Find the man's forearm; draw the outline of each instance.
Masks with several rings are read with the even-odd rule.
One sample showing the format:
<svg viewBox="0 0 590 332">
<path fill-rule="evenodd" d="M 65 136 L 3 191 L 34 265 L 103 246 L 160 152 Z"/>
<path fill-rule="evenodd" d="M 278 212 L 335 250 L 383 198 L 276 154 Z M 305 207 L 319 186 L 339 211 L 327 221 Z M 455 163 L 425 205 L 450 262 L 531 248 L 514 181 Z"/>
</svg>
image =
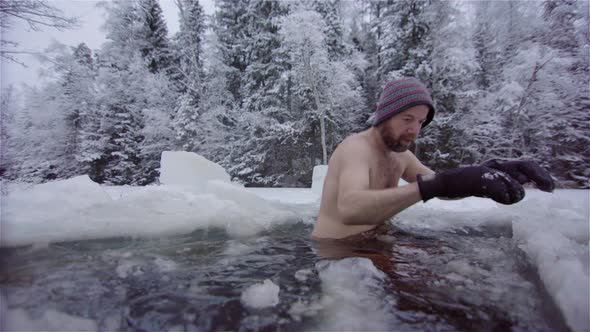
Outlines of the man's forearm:
<svg viewBox="0 0 590 332">
<path fill-rule="evenodd" d="M 411 183 L 401 187 L 379 190 L 362 190 L 349 193 L 344 197 L 339 198 L 338 207 L 339 214 L 342 219 L 343 223 L 350 225 L 365 225 L 378 224 L 383 222 L 417 202 L 422 200 L 417 183 Z"/>
</svg>

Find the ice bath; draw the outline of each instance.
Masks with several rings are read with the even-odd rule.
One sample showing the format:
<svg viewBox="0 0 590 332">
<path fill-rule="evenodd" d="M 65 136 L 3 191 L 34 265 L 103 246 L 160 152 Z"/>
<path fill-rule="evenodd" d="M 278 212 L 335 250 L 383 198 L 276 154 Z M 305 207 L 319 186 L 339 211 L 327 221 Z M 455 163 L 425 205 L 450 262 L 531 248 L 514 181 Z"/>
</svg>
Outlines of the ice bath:
<svg viewBox="0 0 590 332">
<path fill-rule="evenodd" d="M 530 189 L 523 203 L 501 208 L 485 200 L 473 198 L 450 202 L 433 200 L 401 212 L 373 240 L 350 243 L 312 241 L 309 236 L 319 204 L 318 192 L 311 189 L 252 189 L 231 183 L 209 166 L 199 166 L 200 184 L 188 184 L 180 165 L 191 161 L 176 159 L 163 169 L 163 185 L 139 188 L 98 186 L 85 176 L 32 187 L 3 186 L 0 270 L 2 330 L 97 330 L 180 331 L 203 330 L 438 330 L 587 330 L 589 326 L 588 190 L 557 190 L 553 195 Z"/>
</svg>

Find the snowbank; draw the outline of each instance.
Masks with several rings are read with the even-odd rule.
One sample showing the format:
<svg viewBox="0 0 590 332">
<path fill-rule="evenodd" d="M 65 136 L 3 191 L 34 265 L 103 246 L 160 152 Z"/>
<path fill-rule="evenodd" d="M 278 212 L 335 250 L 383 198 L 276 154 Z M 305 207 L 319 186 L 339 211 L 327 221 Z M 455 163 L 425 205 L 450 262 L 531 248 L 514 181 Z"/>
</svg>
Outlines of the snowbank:
<svg viewBox="0 0 590 332">
<path fill-rule="evenodd" d="M 301 215 L 295 208 L 265 199 L 247 190 L 243 186 L 229 182 L 229 177 L 219 165 L 209 162 L 199 156 L 176 153 L 163 153 L 162 170 L 165 185 L 141 187 L 105 188 L 93 182 L 86 175 L 30 187 L 14 188 L 2 199 L 2 224 L 0 236 L 1 246 L 15 246 L 33 244 L 42 246 L 52 242 L 127 236 L 155 237 L 187 233 L 197 229 L 212 227 L 224 228 L 231 236 L 251 236 L 276 224 L 301 221 Z M 195 181 L 197 176 L 204 176 Z"/>
</svg>

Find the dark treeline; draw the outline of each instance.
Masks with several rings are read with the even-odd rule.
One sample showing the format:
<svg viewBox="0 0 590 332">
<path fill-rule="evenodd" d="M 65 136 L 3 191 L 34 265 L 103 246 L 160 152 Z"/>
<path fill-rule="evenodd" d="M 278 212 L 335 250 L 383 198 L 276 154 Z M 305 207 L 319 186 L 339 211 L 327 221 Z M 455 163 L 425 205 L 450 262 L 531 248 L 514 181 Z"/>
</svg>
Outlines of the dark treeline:
<svg viewBox="0 0 590 332">
<path fill-rule="evenodd" d="M 42 87 L 17 90 L 9 86 L 2 91 L 2 163 L 5 179 L 36 182 L 87 174 L 98 183 L 144 185 L 157 181 L 160 153 L 166 150 L 193 151 L 221 164 L 237 180 L 255 186 L 310 186 L 312 167 L 326 162 L 336 145 L 347 135 L 366 128 L 384 82 L 402 76 L 417 76 L 432 89 L 437 109 L 435 120 L 423 133 L 412 149 L 423 162 L 435 170 L 478 163 L 491 158 L 534 158 L 551 171 L 563 187 L 590 187 L 590 42 L 588 2 L 575 0 L 478 2 L 426 1 L 296 1 L 218 0 L 215 16 L 207 17 L 198 1 L 178 0 L 180 30 L 170 38 L 158 0 L 126 0 L 107 3 L 106 42 L 100 49 L 90 50 L 84 43 L 72 48 L 58 45 L 47 51 L 54 80 Z"/>
</svg>

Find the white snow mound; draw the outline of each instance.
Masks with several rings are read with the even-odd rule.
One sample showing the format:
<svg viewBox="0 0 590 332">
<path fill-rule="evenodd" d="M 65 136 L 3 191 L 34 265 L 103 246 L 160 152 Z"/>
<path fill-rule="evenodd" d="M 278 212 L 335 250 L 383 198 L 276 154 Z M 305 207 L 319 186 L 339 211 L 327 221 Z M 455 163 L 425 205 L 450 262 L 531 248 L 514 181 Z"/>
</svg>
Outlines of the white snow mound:
<svg viewBox="0 0 590 332">
<path fill-rule="evenodd" d="M 249 287 L 242 293 L 241 297 L 241 301 L 247 306 L 254 308 L 264 308 L 274 306 L 279 303 L 279 293 L 280 289 L 278 285 L 274 284 L 271 280 L 267 279 L 262 283 L 253 285 Z"/>
<path fill-rule="evenodd" d="M 204 186 L 208 180 L 218 180 L 230 183 L 230 177 L 223 167 L 195 153 L 180 151 L 164 151 L 161 156 L 160 181 L 161 184 L 182 186 L 199 188 Z"/>
</svg>

